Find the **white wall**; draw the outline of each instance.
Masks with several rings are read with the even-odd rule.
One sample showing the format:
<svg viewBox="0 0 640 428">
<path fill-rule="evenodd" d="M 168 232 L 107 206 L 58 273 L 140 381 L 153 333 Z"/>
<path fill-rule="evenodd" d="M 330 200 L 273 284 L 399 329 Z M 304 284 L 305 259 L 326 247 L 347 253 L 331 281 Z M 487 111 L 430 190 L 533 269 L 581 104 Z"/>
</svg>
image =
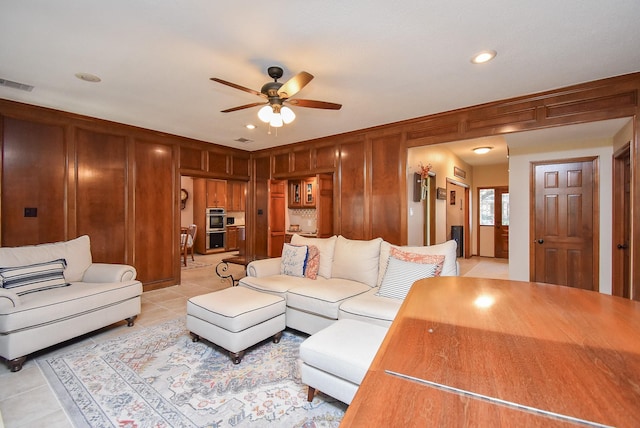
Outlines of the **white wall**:
<svg viewBox="0 0 640 428">
<path fill-rule="evenodd" d="M 612 184 L 612 160 L 613 148 L 611 140 L 596 140 L 592 141 L 563 142 L 561 151 L 554 151 L 555 147 L 550 147 L 543 144 L 531 144 L 521 148 L 510 147 L 509 170 L 510 208 L 509 269 L 509 279 L 529 281 L 529 245 L 533 238 L 529 234 L 531 161 L 545 161 L 594 156 L 598 157 L 598 163 L 599 167 L 596 173 L 599 177 L 599 201 L 595 200 L 594 205 L 599 204 L 600 223 L 599 228 L 600 239 L 599 246 L 599 283 L 600 293 L 611 294 L 611 248 L 612 200 L 611 194 Z"/>
</svg>

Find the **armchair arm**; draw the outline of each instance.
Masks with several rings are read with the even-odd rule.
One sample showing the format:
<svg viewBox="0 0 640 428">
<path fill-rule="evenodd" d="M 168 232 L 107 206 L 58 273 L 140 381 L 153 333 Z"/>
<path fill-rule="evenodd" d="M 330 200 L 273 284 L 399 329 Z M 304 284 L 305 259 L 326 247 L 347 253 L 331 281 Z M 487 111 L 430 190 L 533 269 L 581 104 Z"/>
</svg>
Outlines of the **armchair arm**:
<svg viewBox="0 0 640 428">
<path fill-rule="evenodd" d="M 21 302 L 20 297 L 15 293 L 9 290 L 0 287 L 0 309 L 11 308 L 20 306 Z"/>
<path fill-rule="evenodd" d="M 281 257 L 280 257 L 266 259 L 256 260 L 248 264 L 247 269 L 247 276 L 258 277 L 262 277 L 280 274 Z"/>
<path fill-rule="evenodd" d="M 85 272 L 83 279 L 83 282 L 94 283 L 104 283 L 123 282 L 135 280 L 137 273 L 136 269 L 133 266 L 121 264 L 93 263 L 89 267 Z"/>
</svg>

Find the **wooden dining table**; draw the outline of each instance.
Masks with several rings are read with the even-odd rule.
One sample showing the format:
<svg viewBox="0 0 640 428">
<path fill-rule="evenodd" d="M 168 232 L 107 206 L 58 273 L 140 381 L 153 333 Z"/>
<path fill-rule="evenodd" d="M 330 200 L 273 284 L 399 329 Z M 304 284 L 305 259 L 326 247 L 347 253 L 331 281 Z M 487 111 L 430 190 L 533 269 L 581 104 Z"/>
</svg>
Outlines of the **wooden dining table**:
<svg viewBox="0 0 640 428">
<path fill-rule="evenodd" d="M 341 427 L 520 426 L 603 426 L 640 427 L 640 303 L 591 291 L 555 285 L 516 281 L 459 277 L 438 277 L 417 281 L 412 287 L 399 311 L 342 421 Z"/>
</svg>

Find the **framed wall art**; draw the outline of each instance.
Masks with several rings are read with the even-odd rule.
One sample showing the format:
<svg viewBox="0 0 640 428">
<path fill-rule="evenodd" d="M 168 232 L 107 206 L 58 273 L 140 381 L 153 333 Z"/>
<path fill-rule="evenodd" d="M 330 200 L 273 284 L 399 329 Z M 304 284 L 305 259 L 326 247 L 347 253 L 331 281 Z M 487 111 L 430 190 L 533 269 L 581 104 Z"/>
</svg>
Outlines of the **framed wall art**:
<svg viewBox="0 0 640 428">
<path fill-rule="evenodd" d="M 461 178 L 466 178 L 466 171 L 463 170 L 458 167 L 455 167 L 454 165 L 454 170 L 453 172 L 454 176 Z"/>
</svg>

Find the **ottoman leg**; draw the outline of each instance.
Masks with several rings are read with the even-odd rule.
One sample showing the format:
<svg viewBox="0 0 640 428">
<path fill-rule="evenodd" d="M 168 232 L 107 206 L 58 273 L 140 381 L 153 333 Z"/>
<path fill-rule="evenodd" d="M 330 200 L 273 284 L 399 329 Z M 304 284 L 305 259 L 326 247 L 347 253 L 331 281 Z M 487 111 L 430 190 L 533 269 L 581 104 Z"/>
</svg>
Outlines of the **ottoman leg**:
<svg viewBox="0 0 640 428">
<path fill-rule="evenodd" d="M 244 351 L 234 352 L 229 351 L 229 354 L 233 362 L 233 364 L 239 364 L 241 361 L 244 355 L 245 351 L 243 350 Z"/>
<path fill-rule="evenodd" d="M 273 336 L 273 343 L 278 344 L 280 341 L 282 336 L 282 332 L 281 331 L 277 333 Z"/>
<path fill-rule="evenodd" d="M 308 394 L 307 398 L 308 402 L 312 402 L 315 394 L 315 388 L 310 386 L 308 386 Z"/>
<path fill-rule="evenodd" d="M 190 332 L 190 334 L 192 337 L 192 342 L 198 342 L 200 340 L 200 336 L 192 332 Z"/>
</svg>

